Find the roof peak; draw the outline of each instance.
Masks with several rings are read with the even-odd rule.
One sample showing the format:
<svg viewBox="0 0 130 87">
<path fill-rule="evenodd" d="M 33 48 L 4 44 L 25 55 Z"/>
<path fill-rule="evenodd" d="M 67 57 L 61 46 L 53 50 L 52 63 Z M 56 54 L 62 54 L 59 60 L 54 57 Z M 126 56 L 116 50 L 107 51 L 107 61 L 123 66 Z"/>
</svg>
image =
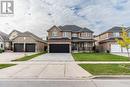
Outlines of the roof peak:
<svg viewBox="0 0 130 87">
<path fill-rule="evenodd" d="M 85 27 L 83 28 L 79 26 L 75 25 L 65 25 L 63 26 L 59 26 L 59 28 L 63 31 L 76 32 L 92 32 L 92 33 L 94 32 L 89 29 Z"/>
</svg>

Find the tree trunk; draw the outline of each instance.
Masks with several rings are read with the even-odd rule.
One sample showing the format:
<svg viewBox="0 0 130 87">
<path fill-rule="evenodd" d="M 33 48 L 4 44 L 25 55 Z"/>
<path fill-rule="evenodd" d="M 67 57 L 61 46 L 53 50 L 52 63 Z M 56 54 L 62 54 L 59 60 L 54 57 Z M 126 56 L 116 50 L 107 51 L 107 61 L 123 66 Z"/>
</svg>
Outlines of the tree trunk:
<svg viewBox="0 0 130 87">
<path fill-rule="evenodd" d="M 129 49 L 127 47 L 127 52 L 129 60 L 130 60 L 130 58 Z"/>
</svg>

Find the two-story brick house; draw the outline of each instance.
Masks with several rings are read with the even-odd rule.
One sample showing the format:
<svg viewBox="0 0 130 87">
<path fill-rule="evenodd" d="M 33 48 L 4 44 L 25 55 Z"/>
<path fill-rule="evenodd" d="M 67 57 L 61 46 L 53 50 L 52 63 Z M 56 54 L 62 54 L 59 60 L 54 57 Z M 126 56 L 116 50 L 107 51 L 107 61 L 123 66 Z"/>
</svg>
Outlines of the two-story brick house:
<svg viewBox="0 0 130 87">
<path fill-rule="evenodd" d="M 48 52 L 51 53 L 69 53 L 75 51 L 92 51 L 93 45 L 94 47 L 94 42 L 95 40 L 93 38 L 93 31 L 90 30 L 86 28 L 82 28 L 75 25 L 67 25 L 63 26 L 56 26 L 50 27 L 52 28 L 48 30 Z"/>
<path fill-rule="evenodd" d="M 99 50 L 105 52 L 126 52 L 126 49 L 121 47 L 121 46 L 117 44 L 116 39 L 115 41 L 116 38 L 121 39 L 122 28 L 120 27 L 114 27 L 110 29 L 103 33 L 102 33 L 99 35 L 95 37 L 96 42 L 96 46 L 97 45 Z M 127 31 L 130 29 L 126 29 Z"/>
</svg>

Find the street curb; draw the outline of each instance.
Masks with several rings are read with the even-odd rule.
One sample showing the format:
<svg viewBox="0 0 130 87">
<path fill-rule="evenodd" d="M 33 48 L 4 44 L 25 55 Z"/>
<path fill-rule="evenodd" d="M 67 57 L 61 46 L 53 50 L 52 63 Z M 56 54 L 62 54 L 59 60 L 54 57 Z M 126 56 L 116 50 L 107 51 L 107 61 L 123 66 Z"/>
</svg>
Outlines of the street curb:
<svg viewBox="0 0 130 87">
<path fill-rule="evenodd" d="M 119 79 L 117 78 L 121 79 L 125 78 L 130 79 L 130 75 L 96 75 L 98 76 L 93 76 L 92 79 L 115 79 L 113 78 L 117 79 L 115 78 Z"/>
</svg>

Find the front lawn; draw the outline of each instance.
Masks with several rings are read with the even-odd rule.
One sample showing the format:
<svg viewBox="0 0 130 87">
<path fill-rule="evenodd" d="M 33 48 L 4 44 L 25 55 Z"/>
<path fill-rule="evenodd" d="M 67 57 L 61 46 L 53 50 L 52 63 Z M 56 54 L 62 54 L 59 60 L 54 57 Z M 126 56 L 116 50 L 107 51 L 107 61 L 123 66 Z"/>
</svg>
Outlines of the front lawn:
<svg viewBox="0 0 130 87">
<path fill-rule="evenodd" d="M 41 55 L 45 54 L 47 52 L 41 52 L 27 56 L 24 56 L 24 57 L 16 59 L 17 60 L 11 60 L 14 61 L 26 61 L 32 59 Z"/>
<path fill-rule="evenodd" d="M 106 53 L 74 53 L 72 54 L 75 60 L 78 61 L 128 61 L 129 60 L 128 57 L 120 56 Z"/>
<path fill-rule="evenodd" d="M 79 65 L 87 71 L 94 75 L 130 75 L 130 64 L 81 64 Z"/>
<path fill-rule="evenodd" d="M 16 65 L 17 64 L 0 64 L 0 69 L 1 69 L 9 67 Z"/>
</svg>

